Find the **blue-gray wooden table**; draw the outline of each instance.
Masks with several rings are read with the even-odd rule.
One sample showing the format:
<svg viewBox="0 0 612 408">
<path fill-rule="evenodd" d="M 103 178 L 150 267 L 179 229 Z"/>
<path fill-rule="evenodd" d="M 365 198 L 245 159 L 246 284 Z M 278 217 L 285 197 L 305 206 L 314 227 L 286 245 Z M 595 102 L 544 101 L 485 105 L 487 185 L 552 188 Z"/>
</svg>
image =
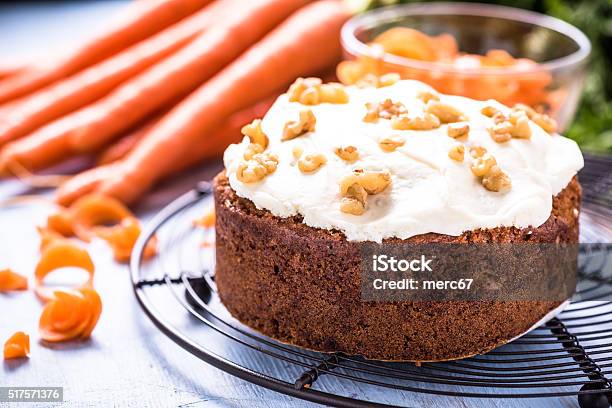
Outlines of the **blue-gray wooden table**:
<svg viewBox="0 0 612 408">
<path fill-rule="evenodd" d="M 285 396 L 239 380 L 204 363 L 180 348 L 157 330 L 141 311 L 133 295 L 127 267 L 113 263 L 110 250 L 99 241 L 89 246 L 96 265 L 96 286 L 102 297 L 105 309 L 90 341 L 50 347 L 41 345 L 36 335 L 41 306 L 32 292 L 0 295 L 0 338 L 2 342 L 18 329 L 26 331 L 32 335 L 32 351 L 30 360 L 4 362 L 0 371 L 0 386 L 63 386 L 66 406 L 170 407 L 175 406 L 203 407 L 214 406 L 249 407 L 305 407 L 313 404 Z M 107 0 L 95 2 L 20 2 L 15 5 L 0 6 L 0 59 L 20 56 L 43 58 L 88 35 L 104 22 L 104 18 L 116 11 L 122 1 Z M 38 255 L 38 239 L 35 226 L 43 223 L 54 207 L 44 202 L 0 207 L 0 268 L 10 267 L 31 277 Z M 462 399 L 407 393 L 390 395 L 375 389 L 355 384 L 340 391 L 357 398 L 415 407 L 577 407 L 575 397 L 549 400 L 522 400 Z M 166 183 L 149 196 L 139 208 L 138 213 L 145 222 L 160 208 L 202 179 L 208 179 L 219 169 L 220 163 L 208 163 Z M 20 182 L 3 180 L 0 184 L 0 201 L 32 192 Z M 49 192 L 35 191 L 41 197 L 51 197 Z"/>
</svg>

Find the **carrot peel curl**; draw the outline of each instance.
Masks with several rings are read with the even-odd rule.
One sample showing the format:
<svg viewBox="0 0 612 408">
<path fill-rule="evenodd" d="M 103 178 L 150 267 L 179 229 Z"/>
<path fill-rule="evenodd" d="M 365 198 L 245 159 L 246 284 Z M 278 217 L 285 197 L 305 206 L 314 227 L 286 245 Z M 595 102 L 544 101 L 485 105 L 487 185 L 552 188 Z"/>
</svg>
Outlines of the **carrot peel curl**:
<svg viewBox="0 0 612 408">
<path fill-rule="evenodd" d="M 0 292 L 23 290 L 28 290 L 28 283 L 27 278 L 9 269 L 0 270 Z"/>
<path fill-rule="evenodd" d="M 5 360 L 21 358 L 28 357 L 30 353 L 30 340 L 29 336 L 23 332 L 19 331 L 14 334 L 5 342 L 4 346 L 3 355 Z"/>
</svg>

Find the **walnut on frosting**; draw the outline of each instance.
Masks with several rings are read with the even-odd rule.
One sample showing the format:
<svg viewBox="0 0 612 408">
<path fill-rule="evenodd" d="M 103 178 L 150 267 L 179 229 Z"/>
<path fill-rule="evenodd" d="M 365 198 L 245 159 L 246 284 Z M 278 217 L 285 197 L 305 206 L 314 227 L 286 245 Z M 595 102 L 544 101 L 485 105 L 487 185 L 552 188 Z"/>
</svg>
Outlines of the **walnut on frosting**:
<svg viewBox="0 0 612 408">
<path fill-rule="evenodd" d="M 503 192 L 509 190 L 511 187 L 511 181 L 508 175 L 501 169 L 493 156 L 487 152 L 485 148 L 478 146 L 473 146 L 470 150 L 473 161 L 470 167 L 473 174 L 480 179 L 481 183 L 487 190 L 495 192 Z"/>
<path fill-rule="evenodd" d="M 290 102 L 298 102 L 305 105 L 316 105 L 322 103 L 326 103 L 341 104 L 348 103 L 349 99 L 348 95 L 343 85 L 339 83 L 322 83 L 322 79 L 311 77 L 309 78 L 298 78 L 290 87 L 287 93 Z"/>
<path fill-rule="evenodd" d="M 309 109 L 300 111 L 298 121 L 290 121 L 286 123 L 283 130 L 283 134 L 281 140 L 284 141 L 290 140 L 309 132 L 315 131 L 316 118 L 313 112 Z"/>
<path fill-rule="evenodd" d="M 466 121 L 465 115 L 458 109 L 451 105 L 432 99 L 427 102 L 425 108 L 425 112 L 435 115 L 439 119 L 441 123 L 450 123 Z"/>
<path fill-rule="evenodd" d="M 361 169 L 355 169 L 352 173 L 340 181 L 340 193 L 341 197 L 340 210 L 345 213 L 356 215 L 362 215 L 365 211 L 367 196 L 381 193 L 391 184 L 391 177 L 389 173 L 385 171 L 368 171 Z"/>
<path fill-rule="evenodd" d="M 352 163 L 358 160 L 359 156 L 359 152 L 355 146 L 352 146 L 348 145 L 350 146 L 338 147 L 334 149 L 335 154 L 343 160 L 347 162 Z"/>
<path fill-rule="evenodd" d="M 521 111 L 525 113 L 529 119 L 530 119 L 544 130 L 550 134 L 555 133 L 557 129 L 557 124 L 555 120 L 549 116 L 543 113 L 539 113 L 532 108 L 526 105 L 522 104 L 516 104 L 513 109 L 515 111 Z"/>
<path fill-rule="evenodd" d="M 246 125 L 242 127 L 241 132 L 243 135 L 248 137 L 252 143 L 260 145 L 264 149 L 268 146 L 269 140 L 267 136 L 263 131 L 261 125 L 262 122 L 261 119 L 254 119 L 251 123 Z"/>
<path fill-rule="evenodd" d="M 405 144 L 405 140 L 402 138 L 398 136 L 388 136 L 390 137 L 386 137 L 382 138 L 379 142 L 379 145 L 382 150 L 386 152 L 392 152 L 394 151 Z"/>
<path fill-rule="evenodd" d="M 452 138 L 457 139 L 461 139 L 463 140 L 467 138 L 470 130 L 469 124 L 465 123 L 452 123 L 447 126 L 447 135 Z"/>
<path fill-rule="evenodd" d="M 363 119 L 364 122 L 377 122 L 379 118 L 382 119 L 391 119 L 403 114 L 407 113 L 406 107 L 400 102 L 394 102 L 390 99 L 386 99 L 382 102 L 378 103 L 366 103 L 367 112 Z"/>
<path fill-rule="evenodd" d="M 429 113 L 425 113 L 421 116 L 410 117 L 406 115 L 403 115 L 393 118 L 391 124 L 393 129 L 398 130 L 429 130 L 436 129 L 440 127 L 441 123 L 438 117 Z"/>
<path fill-rule="evenodd" d="M 252 156 L 252 158 L 240 163 L 236 171 L 236 176 L 238 180 L 244 183 L 254 183 L 263 180 L 266 176 L 275 172 L 278 164 L 278 156 L 268 153 L 266 154 L 256 154 Z"/>
<path fill-rule="evenodd" d="M 311 173 L 316 171 L 327 162 L 327 158 L 322 154 L 308 154 L 303 156 L 299 158 L 298 163 L 298 167 L 302 173 Z"/>
<path fill-rule="evenodd" d="M 451 159 L 459 162 L 463 162 L 465 153 L 465 148 L 463 144 L 457 143 L 449 150 L 448 155 Z"/>
<path fill-rule="evenodd" d="M 487 128 L 490 135 L 493 140 L 498 143 L 503 143 L 508 141 L 512 138 L 529 139 L 531 138 L 531 129 L 529 125 L 529 119 L 525 112 L 516 110 L 511 112 L 508 116 L 498 110 L 492 117 L 494 124 L 493 126 Z"/>
</svg>

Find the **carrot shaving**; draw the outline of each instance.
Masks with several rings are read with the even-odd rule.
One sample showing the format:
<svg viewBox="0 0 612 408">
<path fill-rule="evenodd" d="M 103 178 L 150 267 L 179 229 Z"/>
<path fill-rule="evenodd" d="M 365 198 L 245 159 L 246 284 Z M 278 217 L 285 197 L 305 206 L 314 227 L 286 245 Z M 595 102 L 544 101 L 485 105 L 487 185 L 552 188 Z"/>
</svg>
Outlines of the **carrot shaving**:
<svg viewBox="0 0 612 408">
<path fill-rule="evenodd" d="M 74 235 L 74 230 L 72 225 L 72 221 L 70 215 L 66 210 L 63 209 L 58 212 L 52 214 L 48 216 L 47 221 L 47 227 L 51 230 L 65 237 L 69 237 Z"/>
<path fill-rule="evenodd" d="M 9 269 L 0 270 L 0 292 L 23 290 L 28 290 L 28 283 L 27 278 Z"/>
<path fill-rule="evenodd" d="M 202 217 L 195 220 L 194 221 L 194 226 L 200 227 L 206 229 L 213 228 L 215 225 L 215 219 L 216 217 L 214 208 L 206 212 Z"/>
<path fill-rule="evenodd" d="M 113 198 L 97 194 L 90 194 L 76 201 L 69 209 L 73 230 L 76 236 L 85 242 L 89 242 L 95 234 L 93 230 L 95 226 L 104 225 L 110 223 L 119 223 L 126 218 L 132 216 L 131 211 L 119 201 Z"/>
<path fill-rule="evenodd" d="M 75 339 L 79 339 L 83 340 L 89 338 L 91 334 L 96 326 L 102 311 L 102 305 L 101 300 L 97 292 L 92 288 L 83 288 L 76 290 L 55 290 L 52 298 L 45 306 L 39 320 L 39 333 L 42 340 L 49 342 L 61 342 Z"/>
<path fill-rule="evenodd" d="M 6 165 L 7 170 L 22 182 L 27 185 L 34 188 L 53 188 L 58 187 L 71 178 L 71 176 L 65 175 L 38 175 L 33 173 L 24 166 L 16 161 L 8 161 Z"/>
<path fill-rule="evenodd" d="M 30 336 L 20 331 L 15 333 L 5 342 L 4 346 L 3 355 L 5 360 L 21 358 L 29 357 L 30 351 Z"/>
<path fill-rule="evenodd" d="M 133 248 L 141 232 L 139 221 L 134 217 L 126 217 L 118 225 L 111 227 L 102 227 L 96 230 L 96 234 L 107 242 L 113 250 L 114 254 L 115 260 L 119 262 L 125 262 L 129 261 Z M 157 251 L 157 240 L 155 236 L 147 243 L 143 255 L 145 260 L 155 255 Z"/>
<path fill-rule="evenodd" d="M 62 240 L 66 238 L 56 231 L 48 227 L 36 226 L 40 239 L 40 252 L 44 251 L 50 244 L 58 240 Z"/>
<path fill-rule="evenodd" d="M 44 278 L 51 272 L 64 267 L 75 267 L 86 271 L 89 276 L 88 280 L 81 286 L 84 288 L 93 288 L 94 265 L 87 251 L 66 240 L 54 240 L 45 247 L 35 270 L 35 293 L 42 301 L 47 302 L 54 298 L 53 289 L 44 286 Z"/>
</svg>

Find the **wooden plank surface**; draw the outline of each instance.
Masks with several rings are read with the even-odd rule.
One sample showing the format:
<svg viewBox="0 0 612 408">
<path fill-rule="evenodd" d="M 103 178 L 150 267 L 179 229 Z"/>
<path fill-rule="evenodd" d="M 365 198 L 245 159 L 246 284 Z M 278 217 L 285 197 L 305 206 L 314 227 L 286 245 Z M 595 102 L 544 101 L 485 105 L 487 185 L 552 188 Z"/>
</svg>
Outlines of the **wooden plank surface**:
<svg viewBox="0 0 612 408">
<path fill-rule="evenodd" d="M 91 340 L 80 344 L 68 344 L 49 347 L 38 343 L 36 333 L 41 305 L 31 292 L 0 296 L 0 342 L 19 329 L 29 332 L 33 339 L 31 360 L 17 362 L 4 362 L 0 371 L 0 386 L 65 386 L 65 406 L 176 407 L 305 407 L 315 405 L 273 392 L 235 378 L 204 363 L 180 348 L 158 331 L 144 315 L 134 299 L 127 267 L 115 264 L 108 249 L 100 242 L 94 242 L 90 247 L 97 268 L 96 283 L 104 302 L 103 314 Z M 90 2 L 22 3 L 15 7 L 0 6 L 0 56 L 42 55 L 43 50 L 58 50 L 83 35 L 87 35 L 102 21 L 101 17 L 114 12 L 121 1 Z M 9 266 L 20 272 L 31 276 L 38 254 L 38 239 L 35 228 L 53 208 L 49 203 L 39 201 L 7 207 L 0 207 L 0 268 Z M 576 407 L 576 399 L 522 400 L 464 399 L 409 393 L 390 393 L 360 384 L 335 381 L 331 378 L 321 377 L 316 388 L 336 391 L 357 398 L 414 407 Z M 140 207 L 139 214 L 145 221 L 162 206 L 203 179 L 208 179 L 219 169 L 220 163 L 212 163 L 176 178 L 151 195 Z M 286 372 L 286 367 L 263 357 L 235 356 L 256 368 L 273 374 Z M 1 182 L 0 187 L 0 200 L 32 192 L 18 182 Z M 37 192 L 41 198 L 50 197 L 48 192 Z"/>
</svg>

